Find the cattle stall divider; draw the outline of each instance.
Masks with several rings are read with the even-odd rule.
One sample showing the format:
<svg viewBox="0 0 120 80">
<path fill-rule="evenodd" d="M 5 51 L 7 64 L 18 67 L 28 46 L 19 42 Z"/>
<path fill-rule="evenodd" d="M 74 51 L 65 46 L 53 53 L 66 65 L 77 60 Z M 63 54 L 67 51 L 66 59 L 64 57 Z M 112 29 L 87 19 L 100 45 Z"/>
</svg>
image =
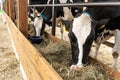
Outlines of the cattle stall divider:
<svg viewBox="0 0 120 80">
<path fill-rule="evenodd" d="M 4 13 L 4 15 L 6 19 L 8 26 L 8 28 L 11 34 L 11 39 L 12 37 L 13 42 L 16 52 L 17 55 L 18 53 L 19 61 L 23 69 L 24 80 L 56 80 L 63 80 L 49 64 L 39 52 L 34 48 L 32 44 L 31 45 L 25 37 L 27 37 L 27 27 L 28 29 L 27 19 L 28 13 L 27 15 L 28 7 L 51 7 L 53 8 L 52 13 L 53 23 L 52 22 L 54 29 L 53 27 L 52 31 L 53 29 L 52 34 L 55 35 L 55 18 L 57 18 L 53 15 L 56 15 L 56 10 L 55 8 L 59 6 L 63 7 L 74 6 L 82 6 L 80 7 L 89 6 L 120 6 L 120 2 L 116 2 L 96 3 L 88 2 L 90 3 L 82 3 L 66 4 L 57 4 L 41 5 L 43 4 L 37 5 L 29 5 L 27 4 L 27 0 L 17 0 L 17 6 L 18 14 L 19 20 L 18 18 L 18 23 L 20 26 L 20 28 L 17 24 L 17 27 L 13 22 L 15 19 L 14 15 L 10 14 L 13 13 L 15 13 L 13 9 L 14 9 L 14 5 L 13 7 L 12 4 L 15 5 L 12 1 L 15 1 L 13 0 L 6 0 L 4 9 L 6 13 Z M 120 73 L 118 72 L 113 72 L 112 76 L 119 80 L 120 80 L 120 76 L 119 78 Z M 24 10 L 22 9 L 23 7 L 24 9 Z M 111 70 L 112 69 L 108 70 L 111 71 Z M 10 4 L 11 2 L 11 6 Z M 23 5 L 20 5 L 21 4 Z"/>
<path fill-rule="evenodd" d="M 55 1 L 57 0 L 53 0 L 53 4 L 42 4 L 32 5 L 28 5 L 28 7 L 52 7 L 52 20 L 53 18 L 52 25 L 52 33 L 51 31 L 52 35 L 56 36 L 55 35 L 55 31 L 56 19 L 56 10 L 58 10 L 54 8 L 57 7 L 73 7 L 77 6 L 84 7 L 91 7 L 102 6 L 103 7 L 108 6 L 109 7 L 114 6 L 115 7 L 120 6 L 120 2 L 103 2 L 105 3 L 101 2 L 97 3 L 99 2 L 88 2 L 74 3 L 65 4 L 67 3 L 57 4 L 55 4 Z"/>
</svg>

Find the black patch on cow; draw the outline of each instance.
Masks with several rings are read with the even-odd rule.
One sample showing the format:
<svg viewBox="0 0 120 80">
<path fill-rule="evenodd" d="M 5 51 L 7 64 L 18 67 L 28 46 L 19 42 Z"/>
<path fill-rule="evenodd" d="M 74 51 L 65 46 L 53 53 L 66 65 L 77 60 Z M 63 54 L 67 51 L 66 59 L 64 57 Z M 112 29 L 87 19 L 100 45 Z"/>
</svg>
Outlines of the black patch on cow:
<svg viewBox="0 0 120 80">
<path fill-rule="evenodd" d="M 75 17 L 77 14 L 82 13 L 82 9 L 84 8 L 78 7 L 74 7 L 72 8 L 71 9 L 72 15 Z"/>
<path fill-rule="evenodd" d="M 47 1 L 49 0 L 29 0 L 29 4 L 31 5 L 42 4 L 47 4 Z M 41 7 L 35 7 L 35 9 L 39 12 L 40 12 L 45 8 Z M 30 6 L 30 8 L 31 8 L 31 7 Z M 33 8 L 33 7 L 32 6 L 32 8 Z M 30 13 L 31 13 L 31 12 L 30 11 Z M 33 12 L 32 11 L 32 13 L 33 13 Z"/>
<path fill-rule="evenodd" d="M 40 13 L 43 15 L 47 18 L 47 22 L 48 20 L 49 22 L 52 17 L 52 7 L 45 7 L 43 11 Z M 64 16 L 63 7 L 57 7 L 56 12 L 57 10 L 56 17 L 63 16 Z M 55 1 L 55 3 L 59 4 L 60 3 L 59 0 Z M 52 0 L 48 3 L 51 4 L 52 4 L 52 1 L 54 0 Z M 55 6 L 55 8 L 56 8 L 56 7 Z"/>
<path fill-rule="evenodd" d="M 75 17 L 77 14 L 82 13 L 83 9 L 83 7 L 77 6 L 73 6 L 75 7 L 71 7 L 71 11 L 73 16 Z M 85 2 L 83 0 L 73 0 L 74 3 L 78 3 Z"/>
<path fill-rule="evenodd" d="M 68 5 L 69 3 L 73 3 L 69 0 L 67 0 Z M 67 7 L 70 9 L 71 9 L 71 7 Z"/>
<path fill-rule="evenodd" d="M 75 18 L 79 17 L 79 15 L 80 17 L 82 13 L 79 13 L 75 15 Z"/>
<path fill-rule="evenodd" d="M 96 33 L 95 36 L 95 42 L 98 37 L 102 37 L 102 32 L 106 29 L 105 25 L 108 23 L 109 19 L 104 19 L 100 20 L 96 22 L 95 33 Z M 101 29 L 101 26 L 105 26 L 103 27 Z"/>
<path fill-rule="evenodd" d="M 110 35 L 110 32 L 108 32 L 103 35 L 105 38 Z"/>
<path fill-rule="evenodd" d="M 97 40 L 98 37 L 102 38 L 102 34 L 103 34 L 103 38 L 105 38 L 111 35 L 112 33 L 110 33 L 110 31 L 112 32 L 113 31 L 117 29 L 120 30 L 120 17 L 115 17 L 115 18 L 109 18 L 110 19 L 102 20 L 97 22 L 97 25 L 95 29 L 96 32 L 95 41 Z M 101 25 L 105 25 L 105 27 L 102 28 L 100 28 L 101 27 Z M 106 31 L 105 33 L 104 31 Z M 102 22 L 102 23 L 101 23 Z M 103 32 L 104 32 L 104 33 Z M 101 39 L 102 40 L 102 39 Z"/>
<path fill-rule="evenodd" d="M 120 30 L 120 15 L 119 17 L 111 18 L 110 19 L 106 25 L 105 26 L 107 30 L 113 30 L 117 29 Z"/>
<path fill-rule="evenodd" d="M 41 31 L 40 36 L 42 36 L 44 32 L 45 28 L 45 23 L 47 22 L 43 21 Z"/>
<path fill-rule="evenodd" d="M 68 32 L 72 26 L 73 22 L 74 21 L 69 21 L 61 19 L 62 24 L 65 25 L 65 28 Z"/>
<path fill-rule="evenodd" d="M 72 31 L 72 30 L 71 28 L 69 33 L 70 34 L 68 34 L 71 45 L 72 53 L 72 58 L 70 64 L 70 65 L 77 64 L 78 60 L 79 51 L 78 46 L 78 42 L 76 37 Z"/>
<path fill-rule="evenodd" d="M 85 44 L 83 46 L 83 54 L 82 63 L 85 64 L 88 62 L 88 55 L 89 55 L 92 43 L 94 41 L 95 35 L 95 28 L 96 24 L 97 23 L 93 22 L 91 24 L 91 31 L 86 40 Z"/>
<path fill-rule="evenodd" d="M 98 6 L 96 7 L 88 7 L 88 10 L 87 10 L 95 20 L 99 20 L 103 19 L 112 18 L 120 16 L 120 6 L 116 6 L 118 7 L 114 6 L 109 7 L 111 6 L 107 7 L 109 6 L 103 6 L 105 7 L 101 6 L 103 7 Z M 93 2 L 119 2 L 120 0 L 93 0 Z"/>
</svg>

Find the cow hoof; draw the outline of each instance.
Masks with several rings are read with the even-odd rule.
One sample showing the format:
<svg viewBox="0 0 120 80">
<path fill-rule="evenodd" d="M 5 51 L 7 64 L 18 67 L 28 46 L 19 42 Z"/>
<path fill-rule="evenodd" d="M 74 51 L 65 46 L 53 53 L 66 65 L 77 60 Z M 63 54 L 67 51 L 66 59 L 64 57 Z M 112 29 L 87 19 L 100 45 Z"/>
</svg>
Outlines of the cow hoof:
<svg viewBox="0 0 120 80">
<path fill-rule="evenodd" d="M 83 66 L 71 65 L 70 69 L 74 71 L 77 71 L 81 69 L 82 67 Z"/>
</svg>

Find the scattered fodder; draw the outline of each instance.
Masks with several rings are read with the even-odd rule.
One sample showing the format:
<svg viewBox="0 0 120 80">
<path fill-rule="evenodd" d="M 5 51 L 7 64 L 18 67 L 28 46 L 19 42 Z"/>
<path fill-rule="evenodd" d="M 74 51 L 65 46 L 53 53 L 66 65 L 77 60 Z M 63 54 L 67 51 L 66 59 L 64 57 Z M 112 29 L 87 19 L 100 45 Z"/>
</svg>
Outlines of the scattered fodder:
<svg viewBox="0 0 120 80">
<path fill-rule="evenodd" d="M 90 62 L 90 64 L 83 68 L 78 71 L 71 71 L 69 68 L 69 64 L 71 57 L 71 48 L 69 47 L 67 47 L 63 44 L 59 44 L 61 43 L 54 42 L 45 38 L 43 38 L 43 40 L 41 44 L 34 44 L 34 45 L 38 50 L 46 59 L 50 64 L 59 74 L 64 80 L 113 80 L 115 79 L 111 79 L 113 78 L 109 76 L 108 73 L 100 63 L 92 64 L 92 62 Z"/>
<path fill-rule="evenodd" d="M 13 50 L 6 48 L 0 48 L 0 80 L 19 80 L 17 79 L 22 80 L 23 80 L 23 79 L 20 72 L 19 67 L 19 63 L 16 58 L 14 53 Z"/>
</svg>

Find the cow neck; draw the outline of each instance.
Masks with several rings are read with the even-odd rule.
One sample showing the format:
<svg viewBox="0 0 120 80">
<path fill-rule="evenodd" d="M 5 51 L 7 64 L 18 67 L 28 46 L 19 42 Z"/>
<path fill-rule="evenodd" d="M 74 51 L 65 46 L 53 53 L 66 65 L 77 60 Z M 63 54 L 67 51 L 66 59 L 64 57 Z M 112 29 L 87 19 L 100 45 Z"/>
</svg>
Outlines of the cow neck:
<svg viewBox="0 0 120 80">
<path fill-rule="evenodd" d="M 90 14 L 90 13 L 85 11 L 84 13 L 83 11 L 83 14 L 87 14 L 90 18 L 92 20 L 93 20 L 91 15 Z"/>
<path fill-rule="evenodd" d="M 42 14 L 39 14 L 37 15 L 41 17 L 45 20 L 47 20 L 47 17 L 46 16 Z"/>
</svg>

